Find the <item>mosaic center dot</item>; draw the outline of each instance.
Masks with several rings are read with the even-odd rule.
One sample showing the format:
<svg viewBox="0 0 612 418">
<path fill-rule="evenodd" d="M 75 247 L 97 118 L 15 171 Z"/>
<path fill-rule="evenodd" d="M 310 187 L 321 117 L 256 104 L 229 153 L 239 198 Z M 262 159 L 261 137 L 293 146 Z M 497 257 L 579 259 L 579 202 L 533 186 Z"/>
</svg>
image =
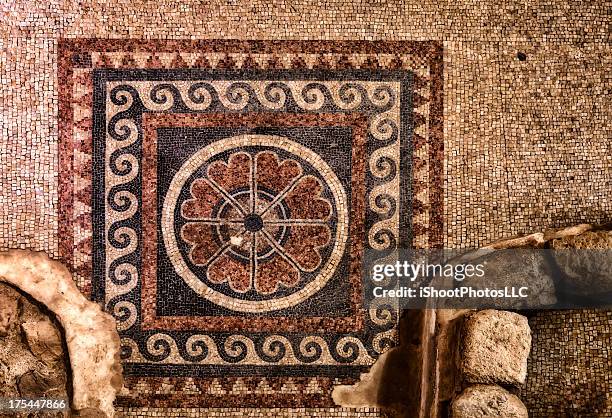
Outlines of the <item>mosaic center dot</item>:
<svg viewBox="0 0 612 418">
<path fill-rule="evenodd" d="M 253 213 L 248 215 L 247 215 L 244 220 L 244 226 L 247 231 L 252 232 L 256 232 L 260 231 L 263 227 L 264 226 L 263 221 L 260 215 Z"/>
<path fill-rule="evenodd" d="M 243 135 L 224 140 L 212 147 L 208 146 L 197 152 L 184 164 L 174 177 L 164 205 L 168 225 L 164 236 L 173 264 L 185 282 L 201 296 L 227 308 L 247 312 L 260 312 L 281 309 L 300 303 L 324 287 L 337 268 L 344 248 L 348 229 L 348 219 L 341 208 L 347 205 L 344 189 L 335 174 L 323 159 L 303 145 L 272 135 Z"/>
</svg>

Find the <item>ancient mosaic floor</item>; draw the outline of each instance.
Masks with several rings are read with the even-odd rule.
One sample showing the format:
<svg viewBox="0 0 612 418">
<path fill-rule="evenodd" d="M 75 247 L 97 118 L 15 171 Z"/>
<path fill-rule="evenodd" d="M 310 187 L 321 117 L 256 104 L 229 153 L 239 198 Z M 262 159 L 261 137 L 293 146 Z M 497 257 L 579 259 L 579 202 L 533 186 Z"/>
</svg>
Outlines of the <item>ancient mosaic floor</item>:
<svg viewBox="0 0 612 418">
<path fill-rule="evenodd" d="M 116 315 L 122 338 L 126 393 L 117 404 L 128 406 L 224 406 L 241 393 L 248 393 L 243 406 L 332 407 L 332 384 L 353 384 L 396 339 L 397 313 L 364 310 L 361 270 L 365 251 L 389 251 L 400 246 L 441 246 L 442 137 L 442 47 L 434 42 L 160 42 L 82 40 L 62 40 L 59 45 L 60 125 L 60 253 L 77 270 L 80 287 Z"/>
<path fill-rule="evenodd" d="M 32 248 L 70 264 L 81 290 L 117 316 L 123 341 L 126 388 L 117 401 L 122 414 L 133 416 L 381 416 L 377 408 L 354 410 L 335 406 L 330 396 L 333 384 L 354 382 L 396 338 L 397 314 L 372 315 L 359 309 L 360 286 L 355 269 L 364 251 L 399 246 L 469 248 L 513 235 L 553 227 L 610 221 L 612 183 L 610 6 L 604 2 L 535 1 L 531 2 L 336 1 L 325 3 L 250 0 L 192 1 L 11 0 L 0 4 L 0 146 L 0 248 Z M 543 412 L 540 391 L 527 390 L 524 402 Z M 528 388 L 544 388 L 554 376 L 536 373 Z M 563 327 L 554 316 L 549 327 Z"/>
<path fill-rule="evenodd" d="M 603 311 L 585 310 L 583 311 L 549 311 L 537 313 L 529 321 L 533 336 L 533 349 L 528 362 L 527 382 L 520 391 L 532 418 L 557 416 L 580 417 L 612 417 L 612 361 L 610 340 L 612 333 L 612 311 Z"/>
</svg>

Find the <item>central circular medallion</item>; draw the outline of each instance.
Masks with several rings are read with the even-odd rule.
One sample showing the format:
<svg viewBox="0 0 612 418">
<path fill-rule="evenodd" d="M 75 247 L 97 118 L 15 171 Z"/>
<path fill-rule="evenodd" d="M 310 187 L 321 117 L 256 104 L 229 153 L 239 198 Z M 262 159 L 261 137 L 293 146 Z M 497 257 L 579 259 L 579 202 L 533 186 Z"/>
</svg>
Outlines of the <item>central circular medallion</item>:
<svg viewBox="0 0 612 418">
<path fill-rule="evenodd" d="M 162 230 L 167 253 L 177 273 L 199 295 L 223 307 L 240 312 L 262 312 L 283 309 L 300 303 L 324 287 L 340 263 L 348 234 L 347 201 L 343 186 L 327 163 L 311 150 L 286 138 L 269 135 L 243 135 L 221 140 L 198 151 L 187 160 L 172 180 L 164 201 L 162 217 Z"/>
<path fill-rule="evenodd" d="M 252 213 L 247 215 L 244 219 L 244 226 L 247 231 L 251 232 L 255 232 L 260 231 L 263 227 L 264 225 L 263 220 L 261 216 L 255 213 Z"/>
</svg>

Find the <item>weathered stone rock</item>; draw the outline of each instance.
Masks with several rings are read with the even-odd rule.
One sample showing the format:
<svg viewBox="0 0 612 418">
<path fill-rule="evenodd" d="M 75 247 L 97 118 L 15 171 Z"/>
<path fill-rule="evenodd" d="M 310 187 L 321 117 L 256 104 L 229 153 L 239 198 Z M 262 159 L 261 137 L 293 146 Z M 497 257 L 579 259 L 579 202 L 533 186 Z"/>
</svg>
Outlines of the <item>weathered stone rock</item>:
<svg viewBox="0 0 612 418">
<path fill-rule="evenodd" d="M 69 353 L 73 390 L 72 405 L 75 410 L 98 410 L 110 417 L 114 416 L 113 402 L 122 385 L 122 378 L 119 354 L 120 350 L 120 342 L 113 317 L 103 312 L 98 305 L 86 299 L 77 288 L 69 272 L 62 264 L 52 260 L 43 253 L 17 250 L 0 253 L 0 282 L 6 282 L 20 289 L 42 304 L 56 316 L 63 328 Z M 35 382 L 30 382 L 31 389 Z"/>
<path fill-rule="evenodd" d="M 501 383 L 518 385 L 524 383 L 527 370 L 527 361 L 531 344 L 531 332 L 526 317 L 512 312 L 489 310 L 484 310 L 469 315 L 464 325 L 461 369 L 466 380 L 472 383 Z"/>
<path fill-rule="evenodd" d="M 527 235 L 504 239 L 492 243 L 481 248 L 486 249 L 503 249 L 528 247 L 533 248 L 543 248 L 545 244 L 551 240 L 579 235 L 585 232 L 593 229 L 593 225 L 587 224 L 581 224 L 570 227 L 548 230 L 544 232 L 538 232 Z"/>
<path fill-rule="evenodd" d="M 528 412 L 525 406 L 518 397 L 498 386 L 476 385 L 467 388 L 453 401 L 451 409 L 452 411 L 452 418 L 528 418 Z"/>
<path fill-rule="evenodd" d="M 0 337 L 3 337 L 7 335 L 9 330 L 16 321 L 18 314 L 18 301 L 20 297 L 19 293 L 13 289 L 7 286 L 2 286 L 0 289 Z"/>
<path fill-rule="evenodd" d="M 59 373 L 55 370 L 51 370 L 45 374 L 39 370 L 33 370 L 19 377 L 18 382 L 18 389 L 21 396 L 27 398 L 51 397 L 52 395 L 63 394 L 65 399 L 66 392 L 65 388 L 66 380 L 65 374 Z"/>
<path fill-rule="evenodd" d="M 0 397 L 7 398 L 17 393 L 16 389 L 14 386 L 14 379 L 12 379 L 11 372 L 7 365 L 2 361 L 0 361 Z M 0 351 L 0 357 L 2 354 Z"/>
<path fill-rule="evenodd" d="M 557 302 L 555 283 L 553 272 L 550 265 L 543 252 L 512 250 L 497 250 L 469 261 L 472 265 L 483 264 L 485 275 L 481 277 L 476 276 L 465 278 L 461 284 L 463 286 L 471 286 L 478 289 L 483 289 L 490 287 L 498 289 L 527 286 L 529 289 L 527 298 L 509 298 L 495 300 L 495 306 L 501 309 L 522 309 L 553 305 Z M 476 307 L 479 300 L 462 306 Z"/>
<path fill-rule="evenodd" d="M 63 352 L 61 337 L 56 327 L 48 320 L 41 320 L 41 321 L 21 323 L 21 327 L 24 332 L 27 343 L 30 350 L 38 359 L 47 364 L 51 364 L 61 360 Z"/>
<path fill-rule="evenodd" d="M 605 293 L 612 292 L 612 231 L 594 231 L 575 236 L 567 237 L 553 240 L 551 244 L 552 252 L 556 262 L 561 271 L 566 275 L 567 280 L 564 284 L 564 291 L 568 293 L 583 296 L 592 295 L 596 297 Z"/>
<path fill-rule="evenodd" d="M 430 335 L 422 333 L 423 328 L 432 329 L 433 335 L 433 324 L 435 320 L 435 314 L 433 310 L 412 310 L 404 315 L 407 334 L 411 337 L 395 347 L 380 355 L 367 373 L 362 373 L 359 381 L 352 385 L 334 385 L 332 396 L 335 404 L 344 408 L 360 408 L 371 407 L 395 411 L 397 416 L 413 417 L 421 415 L 424 393 L 421 389 L 423 384 L 430 386 L 422 372 L 424 365 L 424 351 L 428 346 Z"/>
<path fill-rule="evenodd" d="M 68 400 L 66 357 L 61 345 L 60 332 L 52 315 L 43 307 L 29 297 L 25 296 L 6 284 L 0 283 L 1 302 L 3 307 L 11 306 L 12 326 L 8 327 L 4 336 L 0 340 L 0 396 L 6 398 L 31 398 L 50 397 Z"/>
<path fill-rule="evenodd" d="M 603 250 L 608 249 L 612 249 L 612 231 L 591 231 L 578 235 L 565 237 L 553 240 L 551 244 L 551 248 L 556 249 L 566 249 L 570 248 L 577 249 L 598 249 Z"/>
</svg>

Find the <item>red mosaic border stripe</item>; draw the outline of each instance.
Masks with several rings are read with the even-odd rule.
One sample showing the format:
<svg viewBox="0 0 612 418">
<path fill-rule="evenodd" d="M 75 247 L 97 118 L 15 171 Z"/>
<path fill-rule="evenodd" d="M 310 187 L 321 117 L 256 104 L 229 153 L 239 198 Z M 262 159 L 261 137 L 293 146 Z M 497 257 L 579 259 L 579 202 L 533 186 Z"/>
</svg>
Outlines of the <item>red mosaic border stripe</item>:
<svg viewBox="0 0 612 418">
<path fill-rule="evenodd" d="M 336 406 L 331 395 L 335 385 L 352 385 L 358 380 L 354 378 L 333 379 L 325 377 L 255 377 L 205 378 L 169 378 L 147 377 L 133 377 L 127 376 L 124 381 L 124 386 L 130 393 L 134 393 L 138 386 L 146 388 L 146 397 L 138 396 L 122 395 L 118 396 L 115 402 L 115 406 L 134 407 L 192 407 L 223 408 L 236 402 L 236 396 L 241 396 L 241 406 L 262 408 L 331 407 Z M 253 394 L 263 382 L 275 393 L 259 394 Z M 280 389 L 290 381 L 295 388 L 294 392 L 282 393 Z M 306 393 L 312 381 L 316 381 L 319 393 Z M 239 381 L 245 393 L 239 393 L 231 392 Z M 209 389 L 216 384 L 223 393 L 210 393 Z M 201 392 L 189 394 L 193 389 Z"/>
<path fill-rule="evenodd" d="M 359 53 L 364 54 L 411 54 L 417 56 L 430 58 L 442 55 L 442 46 L 440 42 L 434 41 L 350 41 L 308 40 L 310 41 L 290 40 L 160 40 L 82 38 L 60 38 L 59 43 L 62 48 L 66 48 L 74 53 L 85 53 L 94 51 L 103 52 L 134 52 L 139 51 L 156 53 L 194 52 L 241 53 L 264 53 L 268 54 L 289 53 L 307 53 L 320 54 L 330 53 L 350 55 Z"/>
<path fill-rule="evenodd" d="M 73 150 L 72 143 L 73 117 L 72 100 L 73 83 L 72 79 L 73 75 L 72 65 L 71 65 L 73 49 L 70 43 L 59 42 L 58 49 L 58 94 L 59 98 L 58 115 L 59 140 L 58 149 L 59 170 L 58 191 L 58 219 L 59 257 L 62 262 L 70 268 L 73 266 L 73 248 L 74 244 L 72 214 L 73 210 Z"/>
<path fill-rule="evenodd" d="M 444 244 L 443 228 L 444 224 L 444 112 L 443 104 L 444 68 L 443 58 L 444 53 L 442 44 L 438 43 L 431 44 L 432 52 L 429 57 L 430 79 L 431 84 L 430 105 L 430 147 L 429 151 L 430 155 L 430 202 L 431 208 L 429 224 L 430 234 L 429 243 L 431 248 L 442 248 Z"/>
</svg>

